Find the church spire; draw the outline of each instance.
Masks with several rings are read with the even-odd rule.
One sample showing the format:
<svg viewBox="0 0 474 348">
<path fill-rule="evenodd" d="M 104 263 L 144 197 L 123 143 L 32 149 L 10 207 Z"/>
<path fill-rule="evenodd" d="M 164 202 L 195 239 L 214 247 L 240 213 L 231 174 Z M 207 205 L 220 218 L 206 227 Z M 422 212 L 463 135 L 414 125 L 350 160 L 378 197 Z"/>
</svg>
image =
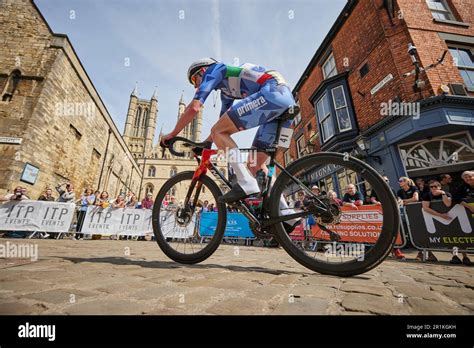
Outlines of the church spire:
<svg viewBox="0 0 474 348">
<path fill-rule="evenodd" d="M 133 96 L 138 97 L 138 82 L 136 82 L 135 87 L 131 94 Z"/>
<path fill-rule="evenodd" d="M 184 91 L 183 89 L 179 103 L 181 106 L 181 104 L 185 105 L 184 98 Z"/>
<path fill-rule="evenodd" d="M 154 92 L 151 99 L 158 100 L 157 90 L 157 86 L 155 86 Z"/>
</svg>

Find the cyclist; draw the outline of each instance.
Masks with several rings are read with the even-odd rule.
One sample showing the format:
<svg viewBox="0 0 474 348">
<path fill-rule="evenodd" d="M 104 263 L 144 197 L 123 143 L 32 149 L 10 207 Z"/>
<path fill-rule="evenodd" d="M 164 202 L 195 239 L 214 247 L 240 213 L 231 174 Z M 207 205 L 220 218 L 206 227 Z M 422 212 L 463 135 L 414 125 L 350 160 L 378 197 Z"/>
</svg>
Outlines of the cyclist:
<svg viewBox="0 0 474 348">
<path fill-rule="evenodd" d="M 189 81 L 196 89 L 195 96 L 178 121 L 174 129 L 162 138 L 162 145 L 166 146 L 166 142 L 176 136 L 186 125 L 192 121 L 203 105 L 206 99 L 213 90 L 220 90 L 222 104 L 220 118 L 212 128 L 210 138 L 216 145 L 218 149 L 227 152 L 229 163 L 238 179 L 233 188 L 219 199 L 221 203 L 231 203 L 245 198 L 260 191 L 257 181 L 255 177 L 258 170 L 269 172 L 265 164 L 269 156 L 264 153 L 258 151 L 256 165 L 247 167 L 241 160 L 241 152 L 231 137 L 234 133 L 259 126 L 252 146 L 257 149 L 264 149 L 269 147 L 274 143 L 278 122 L 277 117 L 290 107 L 296 104 L 288 84 L 278 71 L 264 69 L 264 67 L 247 63 L 237 67 L 224 64 L 212 58 L 203 58 L 192 63 L 188 70 L 187 76 Z M 283 215 L 294 213 L 288 207 L 285 200 L 281 197 L 280 204 Z M 289 128 L 292 121 L 287 119 L 281 127 Z M 300 222 L 296 221 L 291 221 L 291 226 Z"/>
</svg>

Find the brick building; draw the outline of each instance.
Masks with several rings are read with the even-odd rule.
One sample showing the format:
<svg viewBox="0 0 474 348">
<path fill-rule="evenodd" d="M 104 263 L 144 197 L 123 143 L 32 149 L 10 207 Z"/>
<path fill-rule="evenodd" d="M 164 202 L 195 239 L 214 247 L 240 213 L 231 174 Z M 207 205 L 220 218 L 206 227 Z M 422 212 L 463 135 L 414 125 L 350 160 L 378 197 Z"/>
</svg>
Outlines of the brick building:
<svg viewBox="0 0 474 348">
<path fill-rule="evenodd" d="M 467 0 L 349 0 L 297 83 L 293 91 L 299 102 L 302 111 L 295 121 L 295 131 L 290 149 L 278 153 L 279 160 L 287 165 L 292 161 L 308 153 L 320 151 L 347 152 L 362 158 L 382 173 L 388 175 L 394 184 L 401 175 L 431 177 L 446 172 L 457 174 L 464 170 L 474 168 L 474 2 Z M 316 172 L 307 173 L 307 181 L 340 192 L 348 183 L 345 173 L 321 171 L 327 174 L 320 178 Z M 414 88 L 415 78 L 402 76 L 415 68 L 407 50 L 410 43 L 417 47 L 416 57 L 423 68 L 435 62 L 448 50 L 444 63 L 420 75 L 418 89 Z"/>
</svg>

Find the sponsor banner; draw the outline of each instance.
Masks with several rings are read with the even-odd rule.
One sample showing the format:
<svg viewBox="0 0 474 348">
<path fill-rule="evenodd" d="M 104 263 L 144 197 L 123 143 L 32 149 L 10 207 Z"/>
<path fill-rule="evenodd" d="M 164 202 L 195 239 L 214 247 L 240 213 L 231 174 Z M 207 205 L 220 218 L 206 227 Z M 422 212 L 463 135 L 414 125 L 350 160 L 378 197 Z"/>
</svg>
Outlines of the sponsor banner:
<svg viewBox="0 0 474 348">
<path fill-rule="evenodd" d="M 97 206 L 90 206 L 87 210 L 81 232 L 87 234 L 91 234 L 112 235 L 116 234 L 123 235 L 138 235 L 140 236 L 152 232 L 151 219 L 152 210 L 135 209 L 131 208 L 113 208 L 109 207 L 105 209 Z"/>
<path fill-rule="evenodd" d="M 0 230 L 5 231 L 28 231 L 51 232 L 66 232 L 69 230 L 76 206 L 72 203 L 49 202 L 43 201 L 24 200 L 22 201 L 12 201 L 4 203 L 0 205 Z"/>
<path fill-rule="evenodd" d="M 194 214 L 191 221 L 188 224 L 181 226 L 177 223 L 175 217 L 177 206 L 173 205 L 169 205 L 164 209 L 160 210 L 160 223 L 161 231 L 162 235 L 166 238 L 177 239 L 183 239 L 192 237 L 195 233 L 196 225 L 196 215 Z"/>
<path fill-rule="evenodd" d="M 289 235 L 291 239 L 297 241 L 301 241 L 305 239 L 305 229 L 303 224 L 301 223 L 297 226 L 296 226 L 292 233 Z"/>
<path fill-rule="evenodd" d="M 353 208 L 345 206 L 341 208 L 342 212 L 340 223 L 335 225 L 331 224 L 326 225 L 326 228 L 337 233 L 341 236 L 340 242 L 352 242 L 370 244 L 375 244 L 380 235 L 383 219 L 382 209 L 381 206 L 375 205 L 365 205 L 356 210 Z M 313 237 L 319 240 L 330 240 L 329 234 L 316 225 L 311 228 Z M 396 246 L 402 246 L 405 244 L 404 239 L 399 231 L 396 240 Z"/>
<path fill-rule="evenodd" d="M 247 238 L 255 238 L 255 237 L 250 228 L 248 219 L 244 215 L 240 213 L 227 213 L 227 223 L 224 236 L 226 237 Z M 217 212 L 204 212 L 201 214 L 200 227 L 200 234 L 202 237 L 213 236 L 215 232 L 217 223 Z"/>
<path fill-rule="evenodd" d="M 441 201 L 435 201 L 430 203 L 430 208 L 438 212 L 448 214 L 449 220 L 426 212 L 422 207 L 422 202 L 409 204 L 405 208 L 410 227 L 410 233 L 414 246 L 420 249 L 445 250 L 457 250 L 461 251 L 470 249 L 474 249 L 474 215 L 466 208 L 460 204 L 456 204 L 450 207 L 446 207 Z"/>
</svg>

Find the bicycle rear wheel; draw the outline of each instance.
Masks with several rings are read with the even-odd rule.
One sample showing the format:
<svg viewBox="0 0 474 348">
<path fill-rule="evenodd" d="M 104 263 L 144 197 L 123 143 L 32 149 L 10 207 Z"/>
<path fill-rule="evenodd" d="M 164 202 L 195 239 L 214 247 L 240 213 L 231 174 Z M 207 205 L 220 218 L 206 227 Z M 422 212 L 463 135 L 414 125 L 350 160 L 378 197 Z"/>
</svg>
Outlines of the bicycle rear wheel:
<svg viewBox="0 0 474 348">
<path fill-rule="evenodd" d="M 186 196 L 191 185 L 194 172 L 188 171 L 177 174 L 166 182 L 162 187 L 156 197 L 152 217 L 153 229 L 157 242 L 161 249 L 168 257 L 177 262 L 187 264 L 199 263 L 211 256 L 218 247 L 224 235 L 227 217 L 225 204 L 219 204 L 216 199 L 222 195 L 220 188 L 206 174 L 200 177 L 191 194 L 191 198 L 188 204 L 184 204 Z M 193 206 L 196 201 L 200 205 L 207 200 L 210 204 L 214 202 L 218 212 L 202 212 L 201 207 Z M 202 223 L 208 226 L 207 232 L 201 234 L 200 229 Z"/>
<path fill-rule="evenodd" d="M 289 210 L 278 202 L 282 196 L 286 198 L 301 191 L 305 193 L 306 198 L 301 201 L 300 208 L 292 210 L 314 212 L 312 216 L 315 224 L 311 225 L 308 217 L 304 218 L 301 227 L 290 235 L 287 234 L 282 222 L 273 226 L 276 238 L 281 245 L 297 262 L 314 271 L 325 274 L 340 276 L 352 276 L 366 272 L 380 264 L 390 252 L 395 242 L 399 229 L 400 220 L 397 202 L 389 187 L 377 171 L 362 161 L 340 153 L 318 153 L 306 156 L 294 162 L 286 168 L 287 172 L 299 180 L 303 185 L 297 185 L 283 172 L 279 174 L 271 192 L 270 217 L 274 218 L 285 215 L 284 209 Z M 344 186 L 356 185 L 357 191 L 364 192 L 364 196 L 374 189 L 381 205 L 348 206 L 342 207 L 334 200 L 329 198 L 327 194 L 318 196 L 318 201 L 311 196 L 309 181 L 326 184 L 325 190 L 333 190 L 342 198 Z M 327 208 L 336 219 L 317 213 L 316 206 Z"/>
</svg>

